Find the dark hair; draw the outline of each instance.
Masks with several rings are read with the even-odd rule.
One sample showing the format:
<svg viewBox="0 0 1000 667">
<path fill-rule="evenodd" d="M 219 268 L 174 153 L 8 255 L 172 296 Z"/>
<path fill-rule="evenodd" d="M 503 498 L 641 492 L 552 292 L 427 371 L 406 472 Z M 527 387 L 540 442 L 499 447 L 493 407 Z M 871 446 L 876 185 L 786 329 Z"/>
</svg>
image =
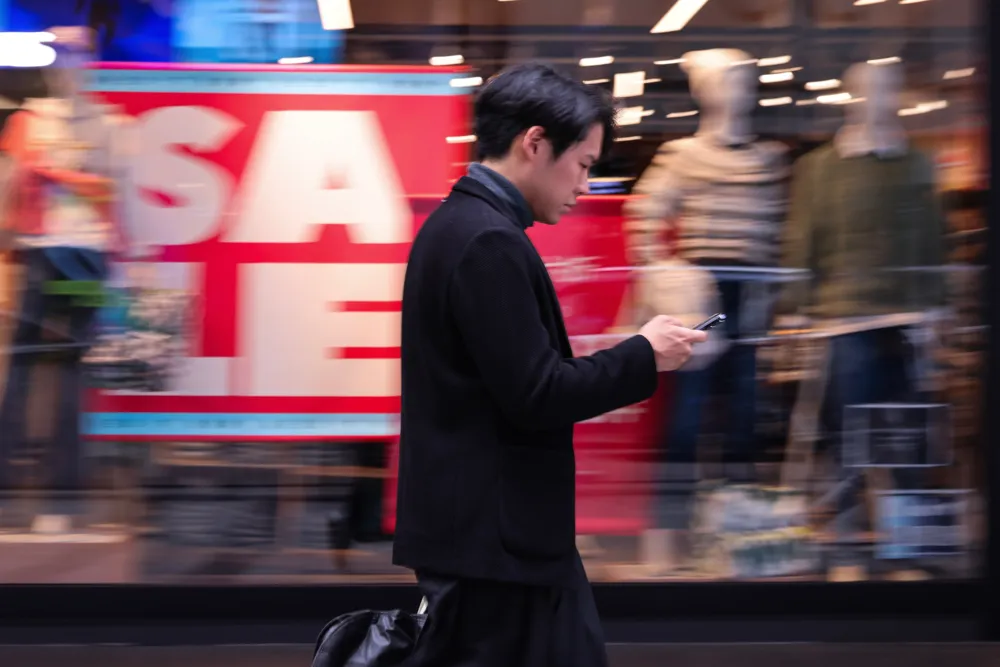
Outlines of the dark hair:
<svg viewBox="0 0 1000 667">
<path fill-rule="evenodd" d="M 544 64 L 530 63 L 506 68 L 488 81 L 477 97 L 474 109 L 474 130 L 478 140 L 477 149 L 478 159 L 501 158 L 508 154 L 515 139 L 522 133 L 534 126 L 542 127 L 553 148 L 554 157 L 558 157 L 572 146 L 582 141 L 593 126 L 599 123 L 603 128 L 602 156 L 608 152 L 612 144 L 616 127 L 614 101 L 603 89 L 580 82 Z"/>
</svg>

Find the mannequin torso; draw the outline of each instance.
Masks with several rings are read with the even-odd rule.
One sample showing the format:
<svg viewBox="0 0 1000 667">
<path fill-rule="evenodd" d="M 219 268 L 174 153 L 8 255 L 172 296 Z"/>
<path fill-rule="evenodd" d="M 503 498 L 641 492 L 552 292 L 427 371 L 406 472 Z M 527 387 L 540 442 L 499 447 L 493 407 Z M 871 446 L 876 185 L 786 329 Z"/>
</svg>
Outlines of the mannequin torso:
<svg viewBox="0 0 1000 667">
<path fill-rule="evenodd" d="M 676 221 L 678 228 L 677 248 L 679 256 L 695 263 L 756 266 L 773 266 L 778 262 L 780 229 L 786 206 L 785 182 L 788 176 L 787 151 L 781 143 L 757 140 L 749 131 L 751 110 L 755 104 L 755 68 L 746 53 L 723 50 L 689 53 L 685 58 L 693 92 L 701 110 L 701 124 L 695 136 L 665 143 L 632 191 L 639 196 L 628 204 L 628 234 L 634 261 L 641 264 L 656 262 L 669 255 L 664 232 Z"/>
<path fill-rule="evenodd" d="M 26 100 L 22 113 L 28 114 L 25 126 L 27 143 L 36 153 L 36 160 L 47 167 L 105 177 L 111 176 L 111 141 L 112 125 L 99 106 L 80 96 L 75 99 L 49 98 Z M 23 235 L 22 244 L 32 247 L 76 247 L 107 250 L 111 241 L 111 206 L 92 203 L 79 197 L 64 183 L 47 180 L 41 184 L 41 224 L 39 228 Z"/>
<path fill-rule="evenodd" d="M 943 279 L 937 268 L 943 263 L 944 222 L 934 184 L 934 165 L 928 157 L 909 146 L 897 116 L 899 78 L 892 67 L 862 64 L 852 67 L 844 77 L 856 102 L 848 105 L 846 123 L 831 143 L 803 157 L 796 166 L 791 211 L 785 242 L 785 266 L 811 269 L 814 278 L 804 294 L 788 295 L 793 302 L 782 310 L 806 306 L 813 315 L 825 318 L 846 318 L 921 311 L 938 306 L 944 298 Z"/>
<path fill-rule="evenodd" d="M 785 184 L 788 173 L 786 148 L 777 142 L 755 142 L 734 146 L 720 144 L 709 136 L 696 136 L 669 142 L 660 148 L 657 159 L 670 175 L 670 189 L 659 191 L 666 215 L 677 220 L 676 252 L 682 258 L 696 263 L 728 265 L 771 266 L 777 264 L 780 227 L 786 206 Z"/>
</svg>

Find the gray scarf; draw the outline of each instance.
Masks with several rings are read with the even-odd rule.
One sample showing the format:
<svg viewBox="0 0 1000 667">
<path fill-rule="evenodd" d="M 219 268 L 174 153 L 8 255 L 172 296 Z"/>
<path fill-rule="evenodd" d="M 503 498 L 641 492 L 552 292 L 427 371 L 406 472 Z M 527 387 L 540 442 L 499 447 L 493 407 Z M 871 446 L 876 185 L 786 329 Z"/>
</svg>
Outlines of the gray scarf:
<svg viewBox="0 0 1000 667">
<path fill-rule="evenodd" d="M 468 177 L 478 182 L 511 207 L 521 228 L 526 229 L 533 225 L 534 217 L 529 205 L 521 192 L 505 177 L 480 163 L 471 163 L 468 170 Z"/>
</svg>

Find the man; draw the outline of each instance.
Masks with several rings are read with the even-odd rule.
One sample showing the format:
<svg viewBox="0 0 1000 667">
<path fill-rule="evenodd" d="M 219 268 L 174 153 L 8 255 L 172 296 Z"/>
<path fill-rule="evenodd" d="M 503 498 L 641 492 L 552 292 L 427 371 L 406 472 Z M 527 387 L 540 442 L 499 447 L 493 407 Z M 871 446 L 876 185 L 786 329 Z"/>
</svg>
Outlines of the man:
<svg viewBox="0 0 1000 667">
<path fill-rule="evenodd" d="M 575 501 L 573 424 L 651 397 L 657 387 L 657 372 L 677 369 L 689 356 L 692 343 L 703 341 L 705 334 L 680 327 L 671 318 L 657 317 L 632 338 L 590 357 L 573 358 L 553 285 L 525 230 L 534 223 L 555 224 L 588 189 L 588 171 L 613 142 L 614 107 L 606 95 L 541 65 L 531 64 L 504 70 L 486 85 L 474 106 L 479 159 L 417 234 L 411 252 L 404 285 L 402 325 L 402 420 L 395 563 L 414 569 L 429 603 L 429 618 L 410 664 L 422 666 L 583 667 L 607 665 L 603 639 L 592 594 L 575 545 Z"/>
</svg>

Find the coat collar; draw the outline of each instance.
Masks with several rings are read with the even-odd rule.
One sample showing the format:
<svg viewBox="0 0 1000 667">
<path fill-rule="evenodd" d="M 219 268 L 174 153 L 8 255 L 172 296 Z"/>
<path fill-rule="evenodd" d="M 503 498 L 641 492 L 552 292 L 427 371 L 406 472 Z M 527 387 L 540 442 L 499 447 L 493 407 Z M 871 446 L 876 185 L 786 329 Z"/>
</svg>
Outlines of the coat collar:
<svg viewBox="0 0 1000 667">
<path fill-rule="evenodd" d="M 465 176 L 458 180 L 453 187 L 452 192 L 474 197 L 484 201 L 503 215 L 519 228 L 525 230 L 533 224 L 531 212 L 518 205 L 511 199 L 499 195 L 494 188 L 489 187 L 478 180 L 469 176 Z"/>
</svg>

